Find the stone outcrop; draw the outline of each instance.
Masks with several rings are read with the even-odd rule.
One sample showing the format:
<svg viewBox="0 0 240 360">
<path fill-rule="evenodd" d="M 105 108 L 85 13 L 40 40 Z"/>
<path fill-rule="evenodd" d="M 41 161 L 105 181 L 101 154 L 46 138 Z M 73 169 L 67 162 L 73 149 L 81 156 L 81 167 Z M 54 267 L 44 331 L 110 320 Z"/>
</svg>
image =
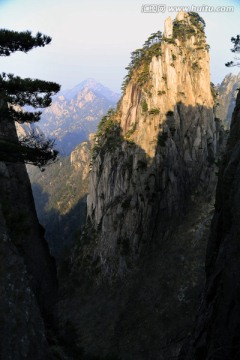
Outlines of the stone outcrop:
<svg viewBox="0 0 240 360">
<path fill-rule="evenodd" d="M 216 184 L 215 165 L 221 141 L 222 131 L 213 111 L 214 101 L 210 86 L 209 55 L 201 20 L 182 12 L 172 24 L 172 37 L 164 37 L 161 42 L 154 42 L 140 62 L 132 69 L 122 98 L 115 112 L 110 112 L 100 123 L 94 147 L 89 191 L 87 224 L 71 255 L 68 265 L 60 271 L 61 287 L 61 298 L 59 310 L 62 338 L 69 327 L 77 339 L 72 346 L 79 355 L 83 349 L 87 355 L 125 359 L 159 359 L 176 358 L 184 340 L 192 327 L 204 282 L 204 267 L 205 247 L 212 211 L 211 199 Z M 168 18 L 165 30 L 171 28 L 171 22 Z"/>
<path fill-rule="evenodd" d="M 170 17 L 169 17 L 165 20 L 164 27 L 164 36 L 167 38 L 172 38 L 173 32 L 172 18 Z"/>
<path fill-rule="evenodd" d="M 240 196 L 239 192 L 240 170 L 240 93 L 238 93 L 235 109 L 233 113 L 229 137 L 226 150 L 220 168 L 216 196 L 215 211 L 211 227 L 211 233 L 208 243 L 206 267 L 206 273 L 207 277 L 206 286 L 201 305 L 196 322 L 196 326 L 191 338 L 187 341 L 180 358 L 186 360 L 196 360 L 200 359 L 209 360 L 227 360 L 238 359 L 240 354 L 239 331 L 240 327 L 239 300 L 240 295 L 239 274 L 240 265 L 239 252 L 240 210 L 239 212 Z"/>
<path fill-rule="evenodd" d="M 82 175 L 82 180 L 86 179 L 89 173 L 90 167 L 89 169 L 90 161 L 90 151 L 89 142 L 84 142 L 79 145 L 71 152 L 70 157 L 70 161 L 75 170 L 80 170 Z"/>
<path fill-rule="evenodd" d="M 144 86 L 138 86 L 139 70 L 134 73 L 127 87 L 116 115 L 124 139 L 114 151 L 107 151 L 102 155 L 101 150 L 94 162 L 90 177 L 90 193 L 88 199 L 88 215 L 90 223 L 98 233 L 94 255 L 99 264 L 103 275 L 109 276 L 122 275 L 132 266 L 146 244 L 151 244 L 154 240 L 160 243 L 167 235 L 169 227 L 184 213 L 191 195 L 201 185 L 207 187 L 213 180 L 212 166 L 218 151 L 219 143 L 219 124 L 215 121 L 213 109 L 213 99 L 210 87 L 209 56 L 206 45 L 204 33 L 196 29 L 196 34 L 183 39 L 178 33 L 178 26 L 185 26 L 186 33 L 191 25 L 191 18 L 181 13 L 179 22 L 175 20 L 174 42 L 163 41 L 161 47 L 161 56 L 153 56 L 147 71 L 147 79 Z M 128 250 L 128 256 L 123 255 L 125 246 Z"/>
</svg>

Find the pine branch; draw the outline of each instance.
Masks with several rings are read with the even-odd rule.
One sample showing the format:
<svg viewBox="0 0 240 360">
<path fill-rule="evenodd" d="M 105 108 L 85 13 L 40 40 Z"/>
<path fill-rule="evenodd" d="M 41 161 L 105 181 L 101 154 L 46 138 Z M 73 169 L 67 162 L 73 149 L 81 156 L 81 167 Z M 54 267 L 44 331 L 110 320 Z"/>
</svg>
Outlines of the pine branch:
<svg viewBox="0 0 240 360">
<path fill-rule="evenodd" d="M 43 134 L 37 134 L 33 132 L 29 134 L 20 138 L 18 142 L 14 142 L 8 141 L 4 139 L 0 139 L 0 161 L 5 161 L 7 162 L 32 164 L 41 168 L 54 162 L 57 160 L 58 151 L 53 148 L 55 144 L 54 140 L 50 139 L 46 139 Z"/>
<path fill-rule="evenodd" d="M 0 97 L 6 99 L 4 100 L 14 105 L 18 105 L 22 106 L 27 105 L 31 106 L 35 108 L 43 108 L 48 107 L 51 103 L 51 96 L 57 93 L 60 89 L 60 85 L 53 82 L 49 82 L 37 79 L 33 79 L 27 78 L 23 79 L 18 76 L 11 74 L 2 73 L 0 76 Z"/>
<path fill-rule="evenodd" d="M 231 41 L 234 45 L 234 48 L 230 50 L 234 53 L 240 53 L 240 35 L 235 36 L 237 37 L 233 37 L 232 36 Z M 237 56 L 236 58 L 233 59 L 237 60 L 237 62 L 231 61 L 230 61 L 226 63 L 225 62 L 225 66 L 230 67 L 236 66 L 240 66 L 240 64 L 238 60 L 239 60 L 240 60 Z"/>
<path fill-rule="evenodd" d="M 14 121 L 14 122 L 18 122 L 20 124 L 27 123 L 31 123 L 38 122 L 40 119 L 42 113 L 40 111 L 36 112 L 29 112 L 21 110 L 15 110 L 13 107 L 12 109 L 11 104 L 9 108 L 0 108 L 0 122 L 2 118 L 3 119 L 10 119 Z"/>
<path fill-rule="evenodd" d="M 231 61 L 224 64 L 226 65 L 224 66 L 228 67 L 232 67 L 236 66 L 239 67 L 240 66 L 240 62 L 233 63 L 235 62 Z"/>
<path fill-rule="evenodd" d="M 0 56 L 9 56 L 16 51 L 20 51 L 26 53 L 32 49 L 38 47 L 43 47 L 51 42 L 51 37 L 44 35 L 39 32 L 34 37 L 30 31 L 18 32 L 5 29 L 0 29 Z"/>
</svg>

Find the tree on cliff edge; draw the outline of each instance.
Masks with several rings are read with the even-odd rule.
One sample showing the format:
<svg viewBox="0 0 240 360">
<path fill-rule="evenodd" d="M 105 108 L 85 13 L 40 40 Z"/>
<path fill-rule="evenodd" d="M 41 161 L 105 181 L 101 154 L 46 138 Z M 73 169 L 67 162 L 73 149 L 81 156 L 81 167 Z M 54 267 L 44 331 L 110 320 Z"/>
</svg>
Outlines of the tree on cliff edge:
<svg viewBox="0 0 240 360">
<path fill-rule="evenodd" d="M 233 37 L 232 36 L 231 41 L 234 45 L 234 47 L 230 50 L 234 53 L 240 53 L 240 35 L 235 36 L 237 37 Z M 225 65 L 228 67 L 236 66 L 240 66 L 240 58 L 236 57 L 233 59 L 237 60 L 235 62 L 233 61 L 227 62 Z"/>
<path fill-rule="evenodd" d="M 29 163 L 41 167 L 56 159 L 58 152 L 53 149 L 54 141 L 46 138 L 33 132 L 29 135 L 19 139 L 16 134 L 15 122 L 22 123 L 32 123 L 40 120 L 41 112 L 37 111 L 33 112 L 22 110 L 22 106 L 28 105 L 34 108 L 44 108 L 49 106 L 52 100 L 51 97 L 59 91 L 61 86 L 56 83 L 27 78 L 23 79 L 12 74 L 1 73 L 0 76 L 0 161 Z M 33 37 L 30 31 L 20 32 L 12 31 L 4 29 L 0 29 L 0 56 L 10 56 L 13 52 L 20 51 L 26 53 L 36 47 L 43 47 L 51 42 L 51 37 L 38 33 Z"/>
</svg>

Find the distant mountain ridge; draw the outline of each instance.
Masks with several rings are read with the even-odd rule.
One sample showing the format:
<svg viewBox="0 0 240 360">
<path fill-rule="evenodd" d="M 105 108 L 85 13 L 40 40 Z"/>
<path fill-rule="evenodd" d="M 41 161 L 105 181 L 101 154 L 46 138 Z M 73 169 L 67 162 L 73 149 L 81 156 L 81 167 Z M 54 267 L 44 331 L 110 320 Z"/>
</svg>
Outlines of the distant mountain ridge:
<svg viewBox="0 0 240 360">
<path fill-rule="evenodd" d="M 230 74 L 226 75 L 221 83 L 217 86 L 218 96 L 218 101 L 219 105 L 216 110 L 216 116 L 222 120 L 223 120 L 225 128 L 230 128 L 231 120 L 233 111 L 235 107 L 237 94 L 237 90 L 240 86 L 240 73 L 236 75 L 230 73 Z"/>
<path fill-rule="evenodd" d="M 120 95 L 112 91 L 100 83 L 93 79 L 89 78 L 80 83 L 71 89 L 62 91 L 53 97 L 52 105 L 48 108 L 43 110 L 41 120 L 39 123 L 39 127 L 45 135 L 56 139 L 56 144 L 62 155 L 69 155 L 74 148 L 83 141 L 87 140 L 90 133 L 95 132 L 98 124 L 104 114 L 111 108 L 115 106 L 120 97 Z"/>
<path fill-rule="evenodd" d="M 119 98 L 120 95 L 112 91 L 108 88 L 94 79 L 92 78 L 87 78 L 87 79 L 83 81 L 71 89 L 61 91 L 58 95 L 54 96 L 57 97 L 62 95 L 67 99 L 71 99 L 77 96 L 80 91 L 87 87 L 90 90 L 94 91 L 95 93 L 105 97 L 106 99 L 110 101 L 116 102 L 120 99 Z"/>
</svg>

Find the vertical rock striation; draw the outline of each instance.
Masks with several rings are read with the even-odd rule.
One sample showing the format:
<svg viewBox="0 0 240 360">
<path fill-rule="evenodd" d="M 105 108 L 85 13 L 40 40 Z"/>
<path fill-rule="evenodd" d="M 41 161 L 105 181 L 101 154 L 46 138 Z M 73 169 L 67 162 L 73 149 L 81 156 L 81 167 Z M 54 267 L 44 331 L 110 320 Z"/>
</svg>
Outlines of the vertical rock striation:
<svg viewBox="0 0 240 360">
<path fill-rule="evenodd" d="M 219 174 L 216 196 L 215 212 L 213 218 L 207 252 L 206 271 L 207 278 L 205 290 L 202 302 L 196 323 L 195 329 L 191 338 L 183 349 L 180 359 L 188 360 L 196 360 L 200 359 L 209 360 L 228 360 L 238 359 L 240 354 L 240 345 L 239 338 L 240 320 L 239 307 L 240 287 L 238 278 L 240 266 L 239 253 L 240 213 L 239 209 L 240 197 L 239 189 L 240 173 L 240 93 L 238 93 L 235 109 L 233 113 L 229 137 Z"/>
<path fill-rule="evenodd" d="M 164 37 L 158 55 L 153 55 L 148 65 L 143 62 L 134 72 L 127 86 L 118 110 L 114 116 L 120 127 L 122 140 L 112 149 L 100 149 L 95 159 L 90 176 L 90 192 L 88 200 L 88 217 L 91 224 L 98 233 L 94 253 L 95 260 L 99 262 L 102 274 L 111 277 L 122 275 L 133 265 L 146 244 L 148 248 L 154 241 L 159 243 L 166 237 L 173 225 L 185 211 L 191 195 L 200 186 L 207 188 L 212 182 L 212 167 L 219 147 L 219 126 L 214 117 L 212 96 L 210 86 L 209 56 L 204 33 L 200 24 L 196 24 L 191 16 L 180 12 L 173 24 L 168 17 L 165 27 L 167 38 Z M 168 37 L 172 32 L 173 38 Z"/>
</svg>

